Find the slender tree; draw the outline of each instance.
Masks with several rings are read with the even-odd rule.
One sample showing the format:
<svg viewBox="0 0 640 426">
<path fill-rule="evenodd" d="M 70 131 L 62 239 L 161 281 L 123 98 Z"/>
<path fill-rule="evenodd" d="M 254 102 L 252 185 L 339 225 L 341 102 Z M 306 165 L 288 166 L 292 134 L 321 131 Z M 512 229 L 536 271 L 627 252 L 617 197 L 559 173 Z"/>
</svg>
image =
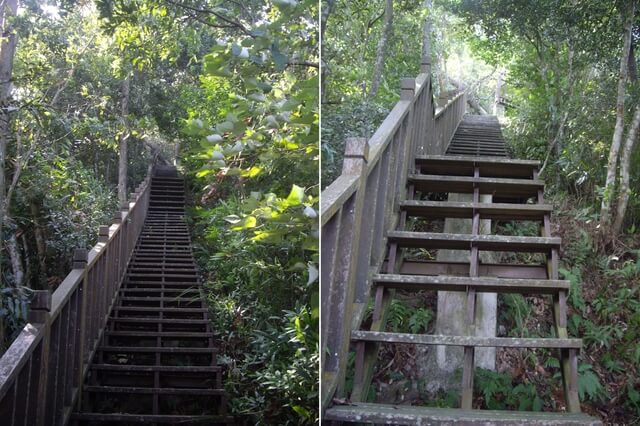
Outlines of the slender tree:
<svg viewBox="0 0 640 426">
<path fill-rule="evenodd" d="M 635 13 L 636 0 L 629 1 L 625 12 L 624 23 L 623 48 L 621 54 L 617 93 L 616 112 L 616 122 L 608 159 L 607 170 L 605 185 L 605 190 L 601 205 L 600 216 L 600 225 L 607 229 L 611 219 L 611 214 L 610 210 L 615 191 L 616 175 L 620 147 L 623 140 L 626 87 L 628 73 L 628 67 L 631 45 L 633 21 Z"/>
<path fill-rule="evenodd" d="M 120 203 L 123 203 L 127 201 L 127 163 L 128 139 L 130 135 L 128 122 L 130 91 L 130 83 L 131 77 L 127 76 L 121 83 L 121 120 L 123 128 L 119 138 L 119 156 L 118 179 L 118 198 Z"/>
<path fill-rule="evenodd" d="M 18 0 L 6 0 L 0 4 L 5 6 L 0 9 L 0 26 L 2 30 L 2 37 L 0 41 L 0 276 L 2 276 L 3 250 L 3 226 L 5 221 L 7 200 L 5 197 L 6 177 L 6 171 L 5 173 L 7 149 L 10 140 L 11 122 L 11 115 L 12 109 L 11 100 L 13 64 L 17 42 L 17 36 L 15 30 L 13 21 L 17 14 L 18 4 Z M 2 317 L 0 317 L 0 347 L 4 344 L 5 337 Z"/>
<path fill-rule="evenodd" d="M 632 154 L 638 138 L 638 131 L 640 127 L 640 104 L 635 109 L 631 125 L 626 138 L 620 158 L 619 181 L 619 192 L 615 219 L 612 228 L 612 234 L 616 235 L 620 234 L 628 205 L 630 194 L 630 174 Z"/>
<path fill-rule="evenodd" d="M 377 94 L 382 78 L 388 45 L 389 40 L 392 32 L 393 14 L 393 0 L 386 0 L 385 7 L 382 33 L 381 34 L 377 47 L 376 60 L 375 59 L 374 69 L 371 86 L 369 93 L 369 97 L 374 98 Z"/>
</svg>

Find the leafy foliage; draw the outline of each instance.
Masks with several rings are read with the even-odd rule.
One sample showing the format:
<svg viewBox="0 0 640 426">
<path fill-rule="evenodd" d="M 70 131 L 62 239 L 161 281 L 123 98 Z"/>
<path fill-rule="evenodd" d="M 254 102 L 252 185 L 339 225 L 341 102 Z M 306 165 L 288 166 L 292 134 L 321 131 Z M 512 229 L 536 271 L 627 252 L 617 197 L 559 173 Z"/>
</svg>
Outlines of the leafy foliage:
<svg viewBox="0 0 640 426">
<path fill-rule="evenodd" d="M 200 203 L 193 213 L 198 259 L 209 276 L 211 310 L 224 345 L 229 372 L 226 386 L 234 396 L 231 410 L 254 424 L 311 424 L 317 421 L 319 328 L 318 255 L 318 154 L 319 116 L 317 107 L 318 89 L 315 12 L 318 5 L 310 1 L 296 2 L 256 2 L 266 7 L 254 11 L 253 20 L 242 24 L 244 29 L 217 39 L 202 59 L 201 89 L 204 95 L 184 118 L 182 127 L 187 143 L 181 157 Z"/>
<path fill-rule="evenodd" d="M 519 383 L 514 386 L 510 374 L 499 373 L 489 370 L 477 368 L 475 372 L 474 385 L 475 391 L 483 397 L 483 404 L 482 408 L 495 409 L 515 409 L 525 411 L 542 411 L 543 405 L 543 399 L 539 396 L 538 391 L 535 385 L 531 383 Z"/>
</svg>

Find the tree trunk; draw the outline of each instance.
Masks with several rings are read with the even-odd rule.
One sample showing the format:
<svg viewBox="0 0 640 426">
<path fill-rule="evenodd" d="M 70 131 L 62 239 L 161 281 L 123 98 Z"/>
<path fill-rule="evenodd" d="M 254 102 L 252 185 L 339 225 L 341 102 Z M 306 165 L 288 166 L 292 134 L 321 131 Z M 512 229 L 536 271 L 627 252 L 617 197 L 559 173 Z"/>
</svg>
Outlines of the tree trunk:
<svg viewBox="0 0 640 426">
<path fill-rule="evenodd" d="M 620 160 L 619 181 L 619 195 L 616 214 L 612 230 L 612 235 L 617 235 L 621 232 L 628 204 L 630 193 L 629 187 L 631 162 L 633 150 L 638 136 L 638 131 L 640 127 L 640 105 L 636 105 L 631 125 L 625 142 Z"/>
<path fill-rule="evenodd" d="M 121 119 L 123 124 L 123 128 L 119 142 L 119 157 L 118 180 L 118 194 L 119 202 L 123 203 L 127 201 L 127 159 L 129 131 L 128 126 L 128 108 L 130 92 L 130 77 L 128 76 L 123 81 L 121 85 Z"/>
<path fill-rule="evenodd" d="M 616 108 L 616 122 L 608 160 L 605 187 L 600 214 L 600 223 L 603 227 L 603 231 L 606 232 L 604 228 L 608 228 L 611 218 L 610 208 L 614 197 L 616 172 L 619 151 L 622 140 L 624 128 L 624 99 L 626 92 L 625 88 L 626 84 L 632 34 L 632 27 L 635 11 L 635 0 L 631 0 L 629 5 L 624 22 L 623 48 L 620 63 L 620 70 L 618 84 Z"/>
<path fill-rule="evenodd" d="M 34 235 L 36 243 L 37 259 L 38 260 L 37 267 L 37 274 L 36 278 L 37 282 L 36 288 L 43 289 L 47 288 L 46 248 L 46 239 L 40 217 L 40 204 L 34 199 L 30 199 L 30 211 L 33 223 L 34 231 Z"/>
<path fill-rule="evenodd" d="M 374 70 L 371 87 L 369 93 L 369 98 L 374 98 L 378 92 L 381 81 L 385 63 L 388 40 L 390 37 L 392 29 L 393 13 L 393 0 L 386 0 L 383 27 L 381 35 L 378 44 L 376 58 L 374 66 Z"/>
<path fill-rule="evenodd" d="M 7 246 L 6 248 L 9 255 L 10 261 L 11 266 L 14 278 L 14 285 L 17 287 L 22 286 L 24 281 L 24 271 L 20 254 L 20 250 L 18 244 L 16 235 L 17 233 L 17 229 L 13 232 L 9 232 L 9 235 L 7 239 Z M 5 214 L 5 224 L 9 225 L 13 221 L 8 214 Z"/>
<path fill-rule="evenodd" d="M 324 43 L 327 23 L 329 18 L 333 11 L 335 6 L 335 0 L 327 0 L 322 10 L 321 19 L 320 40 L 324 41 L 321 44 L 321 56 L 322 60 L 321 69 L 321 87 L 320 94 L 322 103 L 326 102 L 326 82 L 327 78 L 328 70 L 327 64 L 325 60 L 325 45 Z"/>
<path fill-rule="evenodd" d="M 6 211 L 6 201 L 5 197 L 6 185 L 6 175 L 5 171 L 7 148 L 10 137 L 10 122 L 12 79 L 13 63 L 17 42 L 17 36 L 14 30 L 13 21 L 17 13 L 18 0 L 5 0 L 4 7 L 0 12 L 0 16 L 2 21 L 2 35 L 0 45 L 0 275 L 1 277 L 2 254 L 2 228 Z"/>
<path fill-rule="evenodd" d="M 446 29 L 448 26 L 447 16 L 443 13 L 440 29 L 441 38 L 440 47 L 436 54 L 437 57 L 436 60 L 438 63 L 438 71 L 437 75 L 439 88 L 439 93 L 445 93 L 447 90 L 447 85 L 450 79 L 447 73 L 447 69 L 446 42 Z"/>
<path fill-rule="evenodd" d="M 425 19 L 423 30 L 423 39 L 422 58 L 426 58 L 431 65 L 432 57 L 432 49 L 431 42 L 432 24 L 433 0 L 424 0 L 423 6 L 428 12 L 428 13 Z"/>
<path fill-rule="evenodd" d="M 498 116 L 502 116 L 504 111 L 501 106 L 503 81 L 504 75 L 504 70 L 500 70 L 497 77 L 494 95 L 493 111 L 493 115 Z"/>
</svg>

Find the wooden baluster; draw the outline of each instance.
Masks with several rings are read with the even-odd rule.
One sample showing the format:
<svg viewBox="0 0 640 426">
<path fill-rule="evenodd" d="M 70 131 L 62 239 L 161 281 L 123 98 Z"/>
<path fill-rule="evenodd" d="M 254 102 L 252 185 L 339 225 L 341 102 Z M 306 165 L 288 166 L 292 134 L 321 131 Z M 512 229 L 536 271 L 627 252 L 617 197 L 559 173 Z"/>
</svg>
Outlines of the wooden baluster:
<svg viewBox="0 0 640 426">
<path fill-rule="evenodd" d="M 560 359 L 565 399 L 568 411 L 577 413 L 581 411 L 578 392 L 578 382 L 577 359 L 578 354 L 576 349 L 560 349 Z M 567 323 L 567 291 L 558 291 L 553 297 L 553 314 L 556 332 L 558 338 L 568 338 Z M 548 278 L 554 280 L 559 280 L 559 256 L 558 249 L 553 248 L 547 262 Z M 544 217 L 543 225 L 541 228 L 541 233 L 543 237 L 551 237 L 551 228 L 550 215 L 548 212 Z M 544 204 L 544 195 L 543 190 L 539 190 L 537 200 L 539 204 Z M 534 180 L 539 178 L 539 170 L 534 170 L 533 175 Z"/>
<path fill-rule="evenodd" d="M 47 391 L 49 375 L 50 371 L 49 366 L 49 352 L 51 329 L 50 319 L 51 301 L 51 294 L 49 290 L 43 290 L 41 291 L 34 291 L 34 296 L 30 304 L 28 318 L 28 322 L 32 324 L 41 324 L 44 328 L 43 338 L 40 343 L 39 354 L 34 353 L 36 363 L 32 368 L 36 369 L 34 373 L 38 378 L 37 399 L 31 403 L 35 404 L 36 416 L 36 426 L 45 426 L 49 423 L 46 417 L 46 411 Z"/>
<path fill-rule="evenodd" d="M 462 387 L 462 398 L 461 409 L 472 409 L 473 391 L 475 346 L 464 346 L 463 370 Z M 467 306 L 466 306 L 468 329 L 468 335 L 475 336 L 476 296 L 476 292 L 475 288 L 467 288 Z M 477 180 L 480 176 L 480 169 L 476 166 L 474 169 L 474 181 L 473 200 L 474 206 L 472 224 L 472 235 L 476 237 L 479 233 L 480 221 L 480 215 L 475 206 L 480 200 L 480 192 Z M 476 245 L 472 243 L 470 254 L 470 262 L 469 277 L 478 277 L 479 261 L 479 251 Z"/>
<path fill-rule="evenodd" d="M 356 353 L 354 383 L 353 390 L 350 397 L 351 401 L 361 401 L 367 397 L 379 348 L 379 343 L 359 341 L 356 345 Z M 370 331 L 383 331 L 386 323 L 386 313 L 396 291 L 387 289 L 383 286 L 376 287 L 374 306 Z M 392 274 L 397 272 L 402 258 L 398 253 L 398 245 L 390 242 L 386 266 L 386 273 Z M 403 163 L 413 156 L 407 151 L 406 155 L 401 156 L 397 165 L 404 175 L 400 178 L 404 183 L 409 168 Z M 400 213 L 397 229 L 404 230 L 406 226 L 406 210 Z M 415 80 L 405 79 L 403 85 L 405 92 L 405 98 L 409 98 L 409 89 L 412 83 L 415 88 Z M 414 186 L 410 185 L 407 192 L 407 199 L 414 199 Z M 409 147 L 405 149 L 413 149 Z"/>
</svg>

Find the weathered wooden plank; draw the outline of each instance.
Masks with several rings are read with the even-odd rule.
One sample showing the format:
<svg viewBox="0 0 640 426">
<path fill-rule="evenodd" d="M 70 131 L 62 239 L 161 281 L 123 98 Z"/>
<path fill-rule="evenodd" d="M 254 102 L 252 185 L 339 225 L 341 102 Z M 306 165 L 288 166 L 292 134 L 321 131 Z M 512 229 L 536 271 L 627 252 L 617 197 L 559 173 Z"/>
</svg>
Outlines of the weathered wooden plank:
<svg viewBox="0 0 640 426">
<path fill-rule="evenodd" d="M 356 175 L 341 175 L 332 183 L 326 188 L 322 192 L 320 207 L 320 218 L 321 226 L 324 226 L 341 208 L 345 201 L 351 197 L 358 187 L 359 183 L 360 177 Z"/>
<path fill-rule="evenodd" d="M 532 220 L 541 221 L 544 219 L 544 215 L 549 213 L 553 210 L 553 206 L 549 204 L 524 204 L 502 203 L 482 203 L 438 201 L 407 200 L 400 203 L 401 209 L 407 212 L 410 216 L 430 218 L 472 218 L 474 209 L 479 212 L 481 219 L 511 220 Z"/>
<path fill-rule="evenodd" d="M 502 264 L 488 263 L 479 265 L 479 276 L 487 276 L 499 278 L 530 279 L 548 279 L 547 270 L 546 265 L 512 264 Z M 399 271 L 402 274 L 427 275 L 442 275 L 467 276 L 469 269 L 469 262 L 451 262 L 416 260 L 405 260 L 402 265 Z"/>
<path fill-rule="evenodd" d="M 44 326 L 40 324 L 32 324 L 28 323 L 0 359 L 0 400 L 4 398 L 7 393 L 12 386 L 17 375 L 29 360 L 32 353 L 44 335 Z"/>
<path fill-rule="evenodd" d="M 515 338 L 493 337 L 463 336 L 435 335 L 400 333 L 380 332 L 355 330 L 351 334 L 352 341 L 365 341 L 387 343 L 399 343 L 427 345 L 467 346 L 482 347 L 500 347 L 523 348 L 549 348 L 580 349 L 582 345 L 582 339 L 540 338 Z"/>
<path fill-rule="evenodd" d="M 213 396 L 218 395 L 222 395 L 225 393 L 224 389 L 217 389 L 179 388 L 153 388 L 141 387 L 97 386 L 85 386 L 83 391 L 91 393 L 114 393 L 137 394 L 153 394 L 176 395 L 185 395 L 190 396 L 205 395 L 209 395 Z"/>
<path fill-rule="evenodd" d="M 466 291 L 467 287 L 474 287 L 478 292 L 501 293 L 540 294 L 554 294 L 562 290 L 568 290 L 570 286 L 569 280 L 549 280 L 509 279 L 489 277 L 432 276 L 418 275 L 388 274 L 377 274 L 373 276 L 374 284 L 397 289 L 420 291 L 424 290 L 443 291 Z"/>
<path fill-rule="evenodd" d="M 425 155 L 416 157 L 416 163 L 422 166 L 429 166 L 430 164 L 441 163 L 449 164 L 453 165 L 458 164 L 466 164 L 472 167 L 477 166 L 481 168 L 494 165 L 507 168 L 531 168 L 531 170 L 540 166 L 541 162 L 537 160 L 506 159 L 468 157 L 462 156 L 440 155 Z"/>
<path fill-rule="evenodd" d="M 191 424 L 195 423 L 212 424 L 216 423 L 225 424 L 232 424 L 234 420 L 233 416 L 217 415 L 167 415 L 133 414 L 111 413 L 107 414 L 103 413 L 74 413 L 71 419 L 95 422 L 118 422 L 123 424 L 136 423 L 145 423 L 182 424 L 180 423 Z"/>
<path fill-rule="evenodd" d="M 599 420 L 584 414 L 536 412 L 526 412 L 483 410 L 467 410 L 410 406 L 402 405 L 380 404 L 356 403 L 357 404 L 339 405 L 333 406 L 325 412 L 323 419 L 329 421 L 338 421 L 396 425 L 489 425 L 510 426 L 516 424 L 523 424 L 541 426 L 594 426 L 602 424 Z"/>
<path fill-rule="evenodd" d="M 404 247 L 438 249 L 469 250 L 472 244 L 481 250 L 500 251 L 531 252 L 547 252 L 560 246 L 561 239 L 557 237 L 529 237 L 517 236 L 483 235 L 454 234 L 400 231 L 390 231 L 388 235 L 389 240 L 395 242 Z"/>
<path fill-rule="evenodd" d="M 204 347 L 136 347 L 114 346 L 100 346 L 97 350 L 106 352 L 129 353 L 189 353 L 212 354 L 217 352 L 217 349 Z"/>
<path fill-rule="evenodd" d="M 544 182 L 539 180 L 525 179 L 515 179 L 484 177 L 477 178 L 466 176 L 417 175 L 412 173 L 407 180 L 414 184 L 417 190 L 427 192 L 466 193 L 472 193 L 474 189 L 474 183 L 478 185 L 481 194 L 489 194 L 496 195 L 500 197 L 533 197 L 537 195 L 537 191 L 544 188 Z"/>
<path fill-rule="evenodd" d="M 182 372 L 193 373 L 220 373 L 223 369 L 219 366 L 178 366 L 156 365 L 131 365 L 109 364 L 93 364 L 91 367 L 92 370 L 126 371 L 147 372 L 154 372 L 156 371 L 178 373 Z"/>
</svg>

